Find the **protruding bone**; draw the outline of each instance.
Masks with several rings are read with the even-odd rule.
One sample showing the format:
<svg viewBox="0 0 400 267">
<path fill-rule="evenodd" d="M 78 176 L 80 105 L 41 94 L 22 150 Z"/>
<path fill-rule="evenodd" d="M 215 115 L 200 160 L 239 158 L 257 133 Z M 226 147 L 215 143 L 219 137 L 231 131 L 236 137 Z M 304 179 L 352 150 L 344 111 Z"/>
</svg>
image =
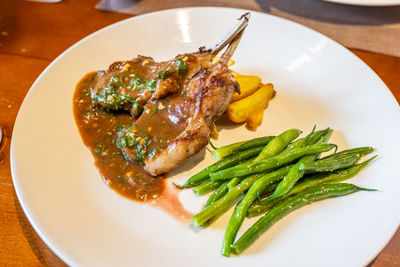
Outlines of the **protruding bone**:
<svg viewBox="0 0 400 267">
<path fill-rule="evenodd" d="M 248 12 L 241 16 L 239 20 L 240 20 L 239 24 L 235 27 L 233 31 L 229 32 L 225 38 L 211 49 L 211 53 L 216 56 L 222 49 L 228 45 L 228 47 L 221 57 L 221 62 L 227 63 L 232 56 L 237 47 L 243 33 L 248 24 L 248 22 L 250 18 L 250 13 Z"/>
</svg>

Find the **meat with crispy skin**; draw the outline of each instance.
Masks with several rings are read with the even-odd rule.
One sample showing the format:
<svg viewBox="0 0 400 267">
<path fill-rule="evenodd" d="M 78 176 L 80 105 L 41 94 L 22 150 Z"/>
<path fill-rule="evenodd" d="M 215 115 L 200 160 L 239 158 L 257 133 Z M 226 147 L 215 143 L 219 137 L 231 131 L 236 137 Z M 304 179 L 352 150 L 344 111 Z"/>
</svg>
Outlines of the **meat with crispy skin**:
<svg viewBox="0 0 400 267">
<path fill-rule="evenodd" d="M 233 33 L 229 35 L 212 49 L 206 50 L 203 46 L 198 52 L 179 55 L 171 60 L 159 63 L 148 57 L 141 56 L 128 62 L 118 62 L 111 65 L 108 71 L 99 72 L 96 76 L 91 93 L 93 104 L 114 110 L 124 110 L 129 111 L 134 119 L 133 124 L 124 128 L 120 131 L 117 143 L 126 158 L 144 165 L 145 170 L 152 175 L 158 175 L 168 172 L 208 144 L 212 125 L 226 110 L 234 92 L 239 90 L 239 85 L 234 79 L 226 64 L 236 48 L 246 26 L 249 17 L 247 13 L 240 18 L 241 22 Z M 213 64 L 213 57 L 228 45 L 219 62 Z"/>
<path fill-rule="evenodd" d="M 99 71 L 94 78 L 90 92 L 91 92 L 92 101 L 93 105 L 98 105 L 111 110 L 122 110 L 129 111 L 133 117 L 139 116 L 143 110 L 143 106 L 151 99 L 159 99 L 171 94 L 179 91 L 181 82 L 186 79 L 191 77 L 201 66 L 210 62 L 210 57 L 201 53 L 196 53 L 193 55 L 188 55 L 185 59 L 188 72 L 184 73 L 175 60 L 157 63 L 150 57 L 139 56 L 133 60 L 116 62 L 111 65 L 107 71 Z M 171 71 L 171 75 L 165 79 L 160 78 L 161 74 L 167 74 Z"/>
<path fill-rule="evenodd" d="M 210 53 L 210 62 L 198 69 L 190 79 L 183 80 L 180 84 L 180 91 L 164 98 L 156 100 L 150 100 L 147 104 L 143 113 L 130 129 L 124 129 L 120 139 L 125 140 L 121 146 L 127 158 L 143 162 L 145 168 L 151 175 L 157 175 L 168 172 L 208 144 L 212 123 L 225 112 L 234 92 L 239 87 L 225 64 L 221 62 L 211 64 L 212 57 Z M 183 57 L 195 57 L 195 55 L 183 55 Z M 205 57 L 204 53 L 209 54 L 209 52 L 205 52 L 200 56 Z"/>
</svg>

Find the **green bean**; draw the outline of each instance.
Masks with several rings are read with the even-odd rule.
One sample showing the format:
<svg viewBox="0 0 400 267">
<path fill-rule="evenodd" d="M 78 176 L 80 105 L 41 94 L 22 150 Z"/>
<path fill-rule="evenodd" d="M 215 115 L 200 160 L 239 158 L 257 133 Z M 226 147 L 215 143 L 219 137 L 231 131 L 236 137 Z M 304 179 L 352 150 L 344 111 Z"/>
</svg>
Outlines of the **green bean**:
<svg viewBox="0 0 400 267">
<path fill-rule="evenodd" d="M 269 198 L 271 199 L 278 198 L 282 196 L 287 194 L 293 187 L 300 178 L 302 178 L 305 173 L 305 170 L 300 170 L 300 165 L 314 162 L 318 155 L 317 153 L 313 155 L 307 155 L 302 157 L 292 168 L 289 172 L 280 183 L 273 193 Z M 331 135 L 333 130 L 327 129 L 318 139 L 310 140 L 309 141 L 310 146 L 315 143 L 320 144 L 326 143 Z"/>
<path fill-rule="evenodd" d="M 217 160 L 225 157 L 232 154 L 235 154 L 231 152 L 231 148 L 232 149 L 245 143 L 247 141 L 241 141 L 243 142 L 239 142 L 231 144 L 218 148 L 213 151 L 211 155 L 213 160 Z"/>
<path fill-rule="evenodd" d="M 208 180 L 210 181 L 206 181 L 198 185 L 192 189 L 193 192 L 198 195 L 203 195 L 208 193 L 218 188 L 223 182 L 224 181 L 216 181 Z"/>
<path fill-rule="evenodd" d="M 336 184 L 331 184 L 315 186 L 288 198 L 278 204 L 262 217 L 241 236 L 238 241 L 232 245 L 232 250 L 235 254 L 239 254 L 245 250 L 249 246 L 263 233 L 276 222 L 291 212 L 310 203 L 331 197 L 343 196 L 361 190 L 372 190 L 370 189 L 364 189 L 351 184 L 341 183 Z"/>
<path fill-rule="evenodd" d="M 238 146 L 236 146 L 230 149 L 231 154 L 232 153 L 235 153 L 250 149 L 251 148 L 259 146 L 265 146 L 276 136 L 263 136 L 265 137 L 261 137 L 249 140 Z"/>
<path fill-rule="evenodd" d="M 264 159 L 266 159 L 276 155 L 282 152 L 293 139 L 297 138 L 297 136 L 301 133 L 299 130 L 295 129 L 290 129 L 273 138 L 263 149 L 260 153 L 254 160 L 254 162 Z M 236 165 L 234 168 L 240 169 L 241 168 L 247 168 L 248 163 L 241 163 L 243 164 Z M 229 179 L 233 176 L 225 176 L 221 177 L 215 179 L 217 180 L 224 180 Z"/>
<path fill-rule="evenodd" d="M 241 194 L 247 190 L 256 180 L 263 176 L 263 173 L 254 174 L 249 176 L 244 179 L 237 185 L 233 187 L 221 198 L 209 206 L 204 209 L 199 213 L 195 215 L 191 218 L 191 222 L 196 226 L 201 226 L 209 220 L 218 214 L 224 212 L 230 208 Z M 281 179 L 285 175 L 286 175 L 289 170 L 291 166 L 286 166 L 269 174 L 272 178 L 270 179 Z"/>
<path fill-rule="evenodd" d="M 234 241 L 238 231 L 244 219 L 248 209 L 252 205 L 253 201 L 257 199 L 259 194 L 265 190 L 272 184 L 279 180 L 286 175 L 291 168 L 291 166 L 286 166 L 275 172 L 265 174 L 253 183 L 244 197 L 235 208 L 227 227 L 224 238 L 222 249 L 222 255 L 226 256 L 230 256 L 231 252 L 231 245 Z M 276 174 L 279 170 L 279 175 Z"/>
<path fill-rule="evenodd" d="M 354 166 L 331 173 L 320 173 L 312 176 L 306 179 L 300 183 L 294 186 L 292 190 L 285 196 L 279 198 L 273 199 L 268 198 L 254 203 L 252 205 L 248 210 L 247 215 L 249 217 L 253 217 L 264 213 L 270 209 L 283 199 L 288 197 L 288 196 L 296 194 L 308 188 L 319 185 L 329 183 L 337 183 L 351 178 L 358 174 L 361 170 L 377 157 L 375 155 L 374 157 Z"/>
<path fill-rule="evenodd" d="M 308 156 L 303 156 L 291 169 L 288 174 L 279 184 L 272 195 L 269 198 L 271 199 L 278 198 L 288 193 L 299 179 L 302 178 L 305 173 L 305 171 L 304 170 L 300 170 L 299 165 L 315 161 L 316 155 L 306 155 Z"/>
<path fill-rule="evenodd" d="M 229 190 L 229 188 L 231 188 L 237 185 L 241 180 L 240 178 L 233 178 L 235 179 L 228 180 L 221 184 L 213 193 L 209 198 L 206 203 L 205 206 L 205 208 L 209 206 L 216 201 L 225 195 Z"/>
<path fill-rule="evenodd" d="M 209 174 L 211 179 L 215 181 L 227 179 L 231 177 L 238 177 L 261 172 L 281 166 L 303 156 L 308 155 L 317 154 L 328 151 L 337 146 L 334 144 L 315 144 L 309 146 L 291 149 L 293 150 L 289 153 L 284 153 L 262 160 L 256 162 L 252 162 L 247 164 L 241 164 L 237 166 L 229 168 L 214 172 Z"/>
<path fill-rule="evenodd" d="M 239 153 L 228 157 L 221 160 L 207 167 L 198 173 L 190 177 L 186 182 L 186 183 L 181 186 L 176 186 L 181 189 L 194 186 L 209 178 L 209 174 L 216 171 L 233 166 L 240 162 L 255 156 L 258 155 L 263 148 L 262 145 Z"/>
<path fill-rule="evenodd" d="M 374 148 L 370 147 L 356 147 L 358 148 L 349 149 L 329 155 L 321 159 L 321 160 L 330 159 L 334 159 L 339 158 L 345 156 L 353 155 L 357 155 L 361 157 L 371 153 L 374 151 Z"/>
<path fill-rule="evenodd" d="M 322 172 L 333 171 L 335 170 L 349 167 L 355 164 L 360 158 L 358 155 L 348 155 L 350 156 L 345 156 L 335 159 L 327 159 L 310 162 L 301 162 L 298 169 L 306 172 Z"/>
<path fill-rule="evenodd" d="M 315 131 L 315 126 L 312 131 L 306 136 L 297 140 L 294 141 L 290 144 L 287 147 L 282 153 L 287 153 L 292 151 L 292 149 L 297 148 L 308 146 L 314 144 L 320 139 L 324 136 L 328 140 L 332 132 L 332 130 L 328 128 L 324 130 Z"/>
<path fill-rule="evenodd" d="M 235 190 L 232 188 L 221 198 L 204 209 L 200 212 L 195 215 L 191 218 L 191 222 L 196 226 L 200 226 L 205 224 L 209 220 L 221 213 L 225 212 L 227 210 L 232 206 L 234 202 L 248 187 L 242 190 L 241 189 Z M 239 186 L 248 182 L 253 182 L 257 179 L 263 175 L 261 174 L 255 174 L 245 178 L 240 184 L 235 187 L 242 188 Z"/>
<path fill-rule="evenodd" d="M 256 161 L 257 161 L 268 158 L 277 154 L 283 151 L 288 145 L 291 142 L 298 137 L 301 133 L 301 131 L 297 129 L 290 129 L 280 134 L 271 140 L 264 148 L 260 153 L 255 160 Z"/>
<path fill-rule="evenodd" d="M 245 217 L 250 206 L 266 188 L 276 180 L 272 180 L 268 174 L 255 181 L 246 194 L 236 207 L 227 227 L 224 238 L 222 249 L 222 255 L 226 256 L 230 256 L 231 252 L 231 246 L 235 239 L 238 231 Z M 304 171 L 300 171 L 298 167 L 300 163 L 314 161 L 317 155 L 308 155 L 302 157 L 299 162 L 292 166 L 289 172 L 280 183 L 271 197 L 273 198 L 282 194 L 290 190 L 297 181 L 299 179 L 304 175 Z M 333 130 L 327 129 L 322 131 L 314 132 L 315 126 L 311 133 L 302 141 L 292 146 L 291 150 L 296 147 L 298 148 L 308 144 L 309 145 L 316 143 L 325 143 L 329 138 Z"/>
</svg>

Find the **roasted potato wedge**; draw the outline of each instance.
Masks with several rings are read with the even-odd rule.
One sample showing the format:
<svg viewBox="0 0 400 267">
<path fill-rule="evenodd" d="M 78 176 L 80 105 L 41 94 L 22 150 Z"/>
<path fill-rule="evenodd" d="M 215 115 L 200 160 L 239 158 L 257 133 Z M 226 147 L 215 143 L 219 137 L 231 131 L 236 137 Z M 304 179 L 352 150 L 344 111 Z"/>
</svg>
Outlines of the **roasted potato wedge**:
<svg viewBox="0 0 400 267">
<path fill-rule="evenodd" d="M 233 121 L 239 123 L 246 122 L 252 113 L 256 111 L 263 110 L 267 105 L 272 96 L 273 96 L 274 88 L 272 84 L 264 84 L 252 94 L 238 101 L 234 102 L 230 104 L 227 113 L 229 118 Z"/>
<path fill-rule="evenodd" d="M 235 75 L 234 78 L 239 84 L 241 93 L 239 94 L 235 92 L 232 98 L 231 102 L 237 101 L 246 97 L 250 95 L 256 91 L 260 85 L 261 83 L 261 78 L 257 76 L 243 75 Z"/>
<path fill-rule="evenodd" d="M 255 111 L 250 114 L 247 120 L 247 127 L 253 130 L 255 130 L 261 125 L 263 118 L 264 113 L 264 109 L 259 109 L 261 110 Z"/>
</svg>

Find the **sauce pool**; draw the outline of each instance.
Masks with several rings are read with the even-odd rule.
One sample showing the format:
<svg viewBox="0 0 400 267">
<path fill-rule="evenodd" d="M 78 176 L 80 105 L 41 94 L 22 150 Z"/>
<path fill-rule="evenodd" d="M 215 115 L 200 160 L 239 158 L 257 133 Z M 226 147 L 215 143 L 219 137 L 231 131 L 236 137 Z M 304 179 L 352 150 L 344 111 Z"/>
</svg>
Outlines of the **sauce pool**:
<svg viewBox="0 0 400 267">
<path fill-rule="evenodd" d="M 160 177 L 154 177 L 150 175 L 137 163 L 126 160 L 124 156 L 116 144 L 119 129 L 130 125 L 135 121 L 127 112 L 111 112 L 104 109 L 93 106 L 90 93 L 90 87 L 96 72 L 92 72 L 84 76 L 79 82 L 76 87 L 73 99 L 73 111 L 76 123 L 82 139 L 84 143 L 90 150 L 95 160 L 95 164 L 101 175 L 105 183 L 111 188 L 123 196 L 136 201 L 150 201 L 159 198 L 165 190 L 165 180 Z"/>
</svg>

